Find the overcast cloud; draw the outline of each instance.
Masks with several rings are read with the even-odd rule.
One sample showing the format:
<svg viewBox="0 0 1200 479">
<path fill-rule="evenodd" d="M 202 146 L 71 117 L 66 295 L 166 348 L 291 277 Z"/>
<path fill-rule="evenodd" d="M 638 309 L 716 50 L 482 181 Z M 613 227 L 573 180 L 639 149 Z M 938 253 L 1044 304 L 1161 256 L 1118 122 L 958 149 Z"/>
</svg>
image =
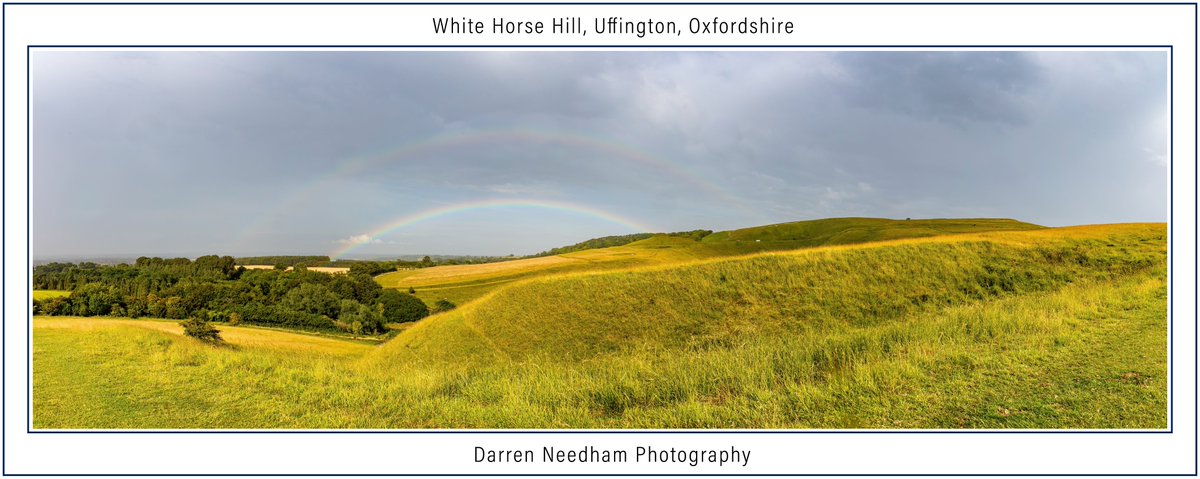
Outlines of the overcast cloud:
<svg viewBox="0 0 1200 479">
<path fill-rule="evenodd" d="M 35 51 L 31 60 L 32 170 L 32 245 L 34 256 L 101 254 L 159 255 L 329 253 L 352 244 L 358 254 L 527 254 L 598 236 L 635 232 L 630 223 L 664 231 L 734 228 L 824 217 L 1008 217 L 1050 226 L 1133 221 L 1167 221 L 1169 202 L 1169 96 L 1166 52 L 91 52 Z M 569 203 L 610 216 L 530 207 L 491 207 L 436 216 L 378 236 L 371 234 L 394 220 L 440 207 L 489 200 Z"/>
</svg>

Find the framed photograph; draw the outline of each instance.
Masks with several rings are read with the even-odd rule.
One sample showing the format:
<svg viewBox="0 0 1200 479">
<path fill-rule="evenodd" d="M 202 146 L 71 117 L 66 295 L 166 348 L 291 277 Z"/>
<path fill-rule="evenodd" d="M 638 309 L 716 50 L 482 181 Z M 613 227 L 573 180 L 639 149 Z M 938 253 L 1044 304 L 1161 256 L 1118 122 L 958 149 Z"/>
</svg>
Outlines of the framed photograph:
<svg viewBox="0 0 1200 479">
<path fill-rule="evenodd" d="M 1196 474 L 1195 4 L 204 4 L 14 4 L 5 4 L 4 467 L 5 474 L 400 475 L 454 474 L 655 475 L 914 475 Z M 52 458 L 63 447 L 84 451 L 70 464 Z"/>
</svg>

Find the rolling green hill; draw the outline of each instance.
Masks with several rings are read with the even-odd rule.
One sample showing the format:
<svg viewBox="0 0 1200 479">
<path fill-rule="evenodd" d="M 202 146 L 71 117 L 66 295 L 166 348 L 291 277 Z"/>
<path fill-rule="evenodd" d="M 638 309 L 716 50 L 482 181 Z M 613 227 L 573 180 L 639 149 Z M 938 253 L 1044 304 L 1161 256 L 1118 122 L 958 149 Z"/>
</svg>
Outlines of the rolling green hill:
<svg viewBox="0 0 1200 479">
<path fill-rule="evenodd" d="M 897 220 L 874 218 L 831 218 L 816 220 L 791 222 L 715 233 L 704 238 L 702 242 L 709 246 L 726 248 L 734 244 L 733 251 L 740 253 L 758 251 L 792 249 L 834 245 L 852 244 L 899 239 L 928 237 L 953 234 L 1040 229 L 1041 226 L 1009 219 L 935 219 Z"/>
<path fill-rule="evenodd" d="M 526 277 L 514 280 L 453 311 L 425 318 L 387 343 L 377 347 L 281 332 L 222 326 L 229 345 L 211 346 L 183 337 L 174 323 L 86 318 L 34 318 L 34 428 L 210 427 L 362 428 L 1165 428 L 1167 415 L 1166 225 L 1128 224 L 948 235 L 712 258 L 676 238 L 652 238 L 620 248 L 590 251 L 601 263 L 621 263 L 623 253 L 658 258 L 658 263 Z"/>
<path fill-rule="evenodd" d="M 1051 230 L 1022 233 L 988 233 L 965 236 L 893 241 L 872 245 L 844 246 L 754 255 L 587 274 L 560 275 L 529 280 L 497 291 L 480 302 L 412 328 L 387 347 L 412 349 L 427 343 L 443 349 L 447 341 L 423 332 L 438 323 L 456 323 L 476 334 L 455 334 L 466 338 L 475 337 L 494 351 L 488 357 L 520 358 L 534 353 L 580 359 L 648 343 L 655 348 L 707 347 L 709 343 L 724 344 L 751 333 L 772 335 L 828 326 L 869 326 L 928 309 L 943 308 L 1006 296 L 1048 291 L 1082 281 L 1106 278 L 1116 273 L 1137 273 L 1158 264 L 1161 247 L 1143 245 L 1143 241 L 1162 238 L 1160 232 L 1141 226 L 1122 225 Z M 1102 245 L 1109 232 L 1117 232 L 1122 244 L 1116 252 Z M 475 351 L 479 345 L 462 345 L 452 351 Z"/>
<path fill-rule="evenodd" d="M 956 219 L 896 220 L 865 218 L 837 218 L 787 223 L 728 231 L 704 235 L 660 234 L 619 246 L 604 248 L 589 248 L 558 255 L 479 265 L 444 266 L 393 272 L 378 276 L 377 281 L 386 288 L 415 289 L 418 297 L 430 304 L 440 299 L 447 299 L 457 304 L 469 302 L 512 282 L 537 276 L 586 271 L 601 271 L 632 267 L 674 263 L 725 256 L 733 256 L 765 251 L 771 251 L 976 232 L 1037 229 L 1041 226 L 1005 219 Z M 566 249 L 603 243 L 604 238 L 582 242 Z"/>
</svg>

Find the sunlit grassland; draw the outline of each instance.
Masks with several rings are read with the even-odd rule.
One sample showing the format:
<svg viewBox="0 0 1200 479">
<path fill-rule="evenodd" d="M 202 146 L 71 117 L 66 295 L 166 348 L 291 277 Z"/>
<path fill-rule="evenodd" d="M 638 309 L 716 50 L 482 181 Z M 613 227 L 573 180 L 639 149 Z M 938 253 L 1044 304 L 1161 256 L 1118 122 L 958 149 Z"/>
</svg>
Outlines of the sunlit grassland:
<svg viewBox="0 0 1200 479">
<path fill-rule="evenodd" d="M 562 255 L 475 265 L 455 265 L 400 271 L 380 275 L 376 279 L 384 288 L 414 289 L 417 296 L 430 305 L 440 299 L 446 299 L 457 304 L 463 304 L 516 281 L 541 276 L 586 271 L 603 271 L 647 265 L 667 264 L 694 259 L 711 257 L 717 254 L 691 240 L 671 237 L 655 237 L 625 246 L 582 251 Z"/>
<path fill-rule="evenodd" d="M 71 318 L 34 319 L 34 423 L 37 428 L 215 427 L 228 428 L 564 427 L 705 428 L 1166 428 L 1167 374 L 1165 225 L 1101 226 L 929 238 L 704 260 L 595 273 L 578 273 L 516 281 L 454 311 L 424 319 L 382 347 L 247 328 L 222 327 L 228 346 L 210 346 L 182 336 L 172 322 Z"/>
<path fill-rule="evenodd" d="M 70 291 L 58 290 L 32 290 L 32 300 L 44 300 L 56 297 L 65 297 L 70 295 Z"/>
<path fill-rule="evenodd" d="M 642 266 L 674 264 L 686 261 L 771 251 L 978 232 L 1040 229 L 1040 226 L 1006 219 L 960 219 L 894 220 L 870 218 L 836 218 L 778 224 L 714 233 L 699 241 L 678 237 L 660 235 L 623 246 L 589 250 L 553 256 L 475 265 L 455 265 L 399 271 L 378 276 L 377 281 L 385 288 L 414 289 L 417 297 L 430 304 L 444 298 L 461 305 L 516 281 L 546 275 L 590 271 L 607 271 Z"/>
</svg>

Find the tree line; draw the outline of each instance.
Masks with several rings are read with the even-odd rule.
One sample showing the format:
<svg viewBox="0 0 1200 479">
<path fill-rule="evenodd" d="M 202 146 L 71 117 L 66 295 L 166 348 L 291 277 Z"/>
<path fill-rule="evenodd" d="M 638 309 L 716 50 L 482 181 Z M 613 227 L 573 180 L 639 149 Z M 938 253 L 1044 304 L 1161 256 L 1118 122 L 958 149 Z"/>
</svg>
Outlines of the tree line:
<svg viewBox="0 0 1200 479">
<path fill-rule="evenodd" d="M 34 314 L 90 316 L 153 317 L 172 319 L 198 318 L 203 320 L 316 330 L 344 331 L 356 334 L 380 334 L 387 330 L 386 324 L 415 321 L 430 314 L 429 306 L 409 293 L 383 288 L 369 274 L 359 271 L 335 275 L 308 271 L 301 266 L 289 271 L 271 270 L 250 270 L 237 266 L 233 257 L 203 256 L 193 261 L 186 258 L 139 258 L 132 264 L 108 266 L 91 263 L 51 263 L 34 267 L 33 288 L 71 290 L 70 296 L 33 301 Z"/>
<path fill-rule="evenodd" d="M 636 234 L 606 236 L 587 240 L 571 245 L 554 248 L 527 257 L 545 257 L 593 249 L 606 248 L 626 245 L 638 241 L 650 238 L 658 233 L 634 233 Z M 685 238 L 699 241 L 706 236 L 712 234 L 712 230 L 694 230 L 680 232 L 664 233 L 669 236 Z"/>
</svg>

